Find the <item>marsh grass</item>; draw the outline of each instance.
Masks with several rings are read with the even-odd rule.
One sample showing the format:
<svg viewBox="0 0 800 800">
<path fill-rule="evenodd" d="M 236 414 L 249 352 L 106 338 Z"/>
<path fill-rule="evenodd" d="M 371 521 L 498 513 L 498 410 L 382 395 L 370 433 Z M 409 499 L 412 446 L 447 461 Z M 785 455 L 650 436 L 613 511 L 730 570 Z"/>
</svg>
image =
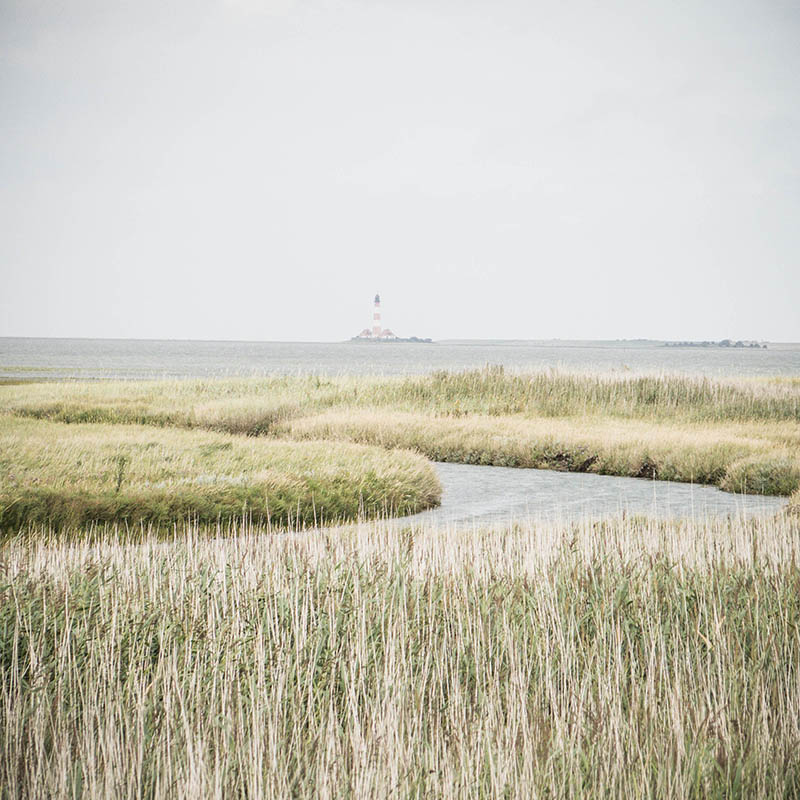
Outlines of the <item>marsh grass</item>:
<svg viewBox="0 0 800 800">
<path fill-rule="evenodd" d="M 578 798 L 619 796 L 640 798 L 795 797 L 800 791 L 800 519 L 661 522 L 633 519 L 470 531 L 406 528 L 382 522 L 280 538 L 247 525 L 215 540 L 193 526 L 168 545 L 149 538 L 139 546 L 120 545 L 114 532 L 96 544 L 14 540 L 0 551 L 0 784 L 6 797 L 313 797 Z"/>
<path fill-rule="evenodd" d="M 166 527 L 189 517 L 205 523 L 223 522 L 246 514 L 257 520 L 279 525 L 305 525 L 354 519 L 388 513 L 408 513 L 438 504 L 441 488 L 434 470 L 422 457 L 410 453 L 342 443 L 292 442 L 240 437 L 203 431 L 161 430 L 139 425 L 67 424 L 0 416 L 0 527 L 8 534 L 24 526 L 46 525 L 56 528 L 119 521 L 134 527 L 147 523 Z"/>
<path fill-rule="evenodd" d="M 278 430 L 295 439 L 347 441 L 414 450 L 435 461 L 516 467 L 551 469 L 709 484 L 731 491 L 787 496 L 800 486 L 800 426 L 788 423 L 691 423 L 653 422 L 639 419 L 591 418 L 539 418 L 471 416 L 467 417 L 435 417 L 419 413 L 387 411 L 381 408 L 342 411 L 334 410 L 286 422 Z"/>
<path fill-rule="evenodd" d="M 797 385 L 781 381 L 756 381 L 740 379 L 721 379 L 665 374 L 652 375 L 632 374 L 575 374 L 554 370 L 532 373 L 507 372 L 500 366 L 457 372 L 439 371 L 428 376 L 408 378 L 375 386 L 376 405 L 384 404 L 398 407 L 405 403 L 413 410 L 431 410 L 456 416 L 473 414 L 494 416 L 565 417 L 602 415 L 627 419 L 672 420 L 683 422 L 762 421 L 800 421 L 800 392 Z"/>
<path fill-rule="evenodd" d="M 437 373 L 413 377 L 365 377 L 275 376 L 264 378 L 134 382 L 48 383 L 0 387 L 0 405 L 11 412 L 25 416 L 71 422 L 120 422 L 207 428 L 254 435 L 268 433 L 274 423 L 327 410 L 381 407 L 444 416 L 590 417 L 595 416 L 680 422 L 716 422 L 737 421 L 800 422 L 800 383 L 783 379 L 714 379 L 680 375 L 573 374 L 555 371 L 520 374 L 489 367 L 482 370 Z"/>
<path fill-rule="evenodd" d="M 0 425 L 29 421 L 28 432 L 44 466 L 27 481 L 7 481 L 2 487 L 0 526 L 46 523 L 65 525 L 91 521 L 172 522 L 192 513 L 208 523 L 220 515 L 227 520 L 246 507 L 259 518 L 317 520 L 321 508 L 326 520 L 355 518 L 363 505 L 369 515 L 380 509 L 410 512 L 439 502 L 434 476 L 406 453 L 390 467 L 367 464 L 351 454 L 328 470 L 324 463 L 348 443 L 413 450 L 431 460 L 490 465 L 548 468 L 711 484 L 730 491 L 788 495 L 800 488 L 800 384 L 784 380 L 724 380 L 664 375 L 579 375 L 556 372 L 518 374 L 489 369 L 404 378 L 291 376 L 246 379 L 38 384 L 0 387 Z M 37 435 L 34 422 L 77 426 L 87 437 L 92 426 L 103 433 L 92 440 L 104 463 L 95 465 L 87 453 L 47 473 L 50 448 L 42 448 L 42 430 Z M 247 464 L 241 469 L 199 461 L 199 472 L 185 461 L 187 437 L 211 432 L 238 437 L 226 441 Z M 161 447 L 159 464 L 137 452 L 134 458 L 115 442 L 120 437 L 148 437 L 144 426 L 164 429 L 164 440 L 179 449 L 166 483 L 159 477 L 169 457 Z M 8 474 L 20 470 L 14 459 L 25 458 L 26 444 L 17 436 L 4 461 Z M 313 452 L 314 469 L 278 457 L 277 453 Z M 137 434 L 119 432 L 125 425 L 137 429 Z M 219 452 L 210 461 L 225 461 Z"/>
<path fill-rule="evenodd" d="M 198 428 L 229 433 L 254 436 L 268 434 L 275 423 L 299 415 L 303 409 L 321 410 L 344 400 L 343 390 L 338 384 L 312 376 L 291 377 L 277 376 L 272 378 L 162 381 L 40 383 L 21 387 L 0 387 L 0 408 L 18 416 L 70 423 L 144 424 L 165 427 Z"/>
</svg>

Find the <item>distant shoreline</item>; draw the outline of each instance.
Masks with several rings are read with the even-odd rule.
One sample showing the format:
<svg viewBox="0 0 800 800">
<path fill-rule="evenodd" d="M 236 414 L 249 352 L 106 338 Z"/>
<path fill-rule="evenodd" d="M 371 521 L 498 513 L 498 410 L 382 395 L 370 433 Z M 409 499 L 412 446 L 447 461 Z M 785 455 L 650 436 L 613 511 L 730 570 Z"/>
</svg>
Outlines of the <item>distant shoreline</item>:
<svg viewBox="0 0 800 800">
<path fill-rule="evenodd" d="M 430 344 L 434 343 L 432 339 L 415 337 L 405 338 L 398 337 L 392 338 L 380 338 L 358 337 L 352 337 L 351 339 L 346 341 L 345 343 L 359 343 L 363 342 L 368 343 L 423 343 Z"/>
<path fill-rule="evenodd" d="M 314 345 L 335 345 L 349 342 L 349 339 L 311 340 L 285 339 L 241 339 L 153 337 L 53 336 L 1 335 L 0 342 L 21 342 L 30 341 L 52 342 L 155 343 L 239 344 Z M 558 338 L 538 339 L 500 338 L 494 339 L 445 338 L 430 341 L 437 344 L 480 345 L 525 345 L 563 347 L 609 345 L 621 346 L 626 345 L 645 347 L 682 346 L 684 341 L 642 338 L 617 339 L 572 339 Z M 800 347 L 800 341 L 759 340 L 761 344 L 783 347 Z M 704 344 L 698 340 L 693 345 Z M 709 345 L 718 343 L 709 341 Z M 367 341 L 354 337 L 359 341 Z"/>
<path fill-rule="evenodd" d="M 709 347 L 722 348 L 757 349 L 767 349 L 767 343 L 750 340 L 741 340 L 733 341 L 729 339 L 718 341 L 694 341 L 664 342 L 664 347 L 693 348 L 691 347 L 711 348 Z"/>
</svg>

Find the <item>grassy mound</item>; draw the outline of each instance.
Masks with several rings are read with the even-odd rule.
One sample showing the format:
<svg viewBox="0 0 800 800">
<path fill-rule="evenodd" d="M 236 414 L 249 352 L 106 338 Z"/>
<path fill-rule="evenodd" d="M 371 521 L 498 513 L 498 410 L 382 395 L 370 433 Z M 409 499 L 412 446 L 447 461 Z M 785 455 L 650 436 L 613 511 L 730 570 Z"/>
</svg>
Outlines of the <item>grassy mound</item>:
<svg viewBox="0 0 800 800">
<path fill-rule="evenodd" d="M 433 468 L 421 456 L 356 445 L 252 439 L 200 431 L 160 430 L 136 425 L 67 424 L 19 419 L 0 416 L 0 528 L 8 532 L 30 525 L 64 526 L 121 521 L 133 525 L 145 524 L 168 525 L 189 516 L 205 522 L 225 521 L 244 514 L 277 524 L 306 525 L 316 522 L 331 522 L 384 513 L 411 513 L 438 503 L 441 489 Z"/>
<path fill-rule="evenodd" d="M 285 423 L 285 433 L 299 439 L 330 439 L 414 450 L 435 461 L 578 471 L 623 476 L 651 478 L 716 485 L 729 491 L 787 496 L 800 486 L 800 427 L 786 424 L 770 425 L 760 423 L 718 424 L 712 428 L 705 424 L 674 424 L 596 417 L 569 419 L 471 416 L 464 418 L 440 417 L 417 413 L 388 413 L 380 409 L 346 411 L 331 411 Z"/>
<path fill-rule="evenodd" d="M 279 376 L 270 378 L 78 383 L 47 383 L 10 387 L 0 386 L 0 407 L 18 416 L 72 423 L 146 424 L 164 427 L 198 428 L 243 435 L 268 435 L 276 423 L 312 410 L 322 409 L 345 402 L 351 394 L 344 384 L 307 376 L 287 377 Z"/>
</svg>

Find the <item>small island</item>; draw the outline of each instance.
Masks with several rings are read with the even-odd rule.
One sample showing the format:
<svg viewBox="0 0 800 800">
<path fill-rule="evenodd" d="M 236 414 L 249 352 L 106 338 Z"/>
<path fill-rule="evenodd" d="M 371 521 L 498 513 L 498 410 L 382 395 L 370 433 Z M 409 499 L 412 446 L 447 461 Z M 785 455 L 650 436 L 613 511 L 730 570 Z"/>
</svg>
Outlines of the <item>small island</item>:
<svg viewBox="0 0 800 800">
<path fill-rule="evenodd" d="M 431 343 L 434 341 L 430 338 L 422 338 L 413 336 L 406 338 L 398 337 L 393 335 L 380 337 L 364 336 L 359 335 L 351 338 L 350 341 L 355 342 L 383 342 L 406 343 Z"/>
<path fill-rule="evenodd" d="M 670 341 L 664 342 L 664 346 L 669 347 L 675 347 L 736 348 L 761 349 L 767 349 L 767 343 L 751 340 L 740 340 L 734 341 L 730 339 L 726 339 L 719 341 Z"/>
<path fill-rule="evenodd" d="M 380 296 L 377 292 L 374 299 L 373 322 L 372 327 L 363 329 L 357 336 L 352 337 L 350 341 L 357 342 L 370 342 L 431 343 L 433 339 L 427 338 L 422 338 L 414 336 L 406 338 L 397 337 L 394 332 L 387 328 L 383 328 L 381 320 Z"/>
</svg>

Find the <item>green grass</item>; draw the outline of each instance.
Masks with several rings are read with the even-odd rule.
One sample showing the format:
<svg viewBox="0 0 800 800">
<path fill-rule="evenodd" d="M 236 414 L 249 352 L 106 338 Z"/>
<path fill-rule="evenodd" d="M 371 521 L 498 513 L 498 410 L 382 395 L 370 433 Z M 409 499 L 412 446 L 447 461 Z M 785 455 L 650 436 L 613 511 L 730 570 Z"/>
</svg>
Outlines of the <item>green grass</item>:
<svg viewBox="0 0 800 800">
<path fill-rule="evenodd" d="M 797 797 L 800 791 L 800 519 L 660 523 L 636 520 L 459 532 L 376 523 L 315 536 L 273 537 L 254 527 L 216 541 L 192 527 L 167 546 L 149 539 L 139 546 L 119 546 L 113 533 L 93 545 L 14 540 L 0 551 L 0 783 L 4 797 L 227 797 L 660 798 Z"/>
<path fill-rule="evenodd" d="M 8 532 L 29 525 L 67 526 L 123 521 L 134 527 L 143 524 L 170 525 L 187 517 L 214 524 L 245 515 L 279 525 L 304 525 L 385 514 L 414 512 L 438 503 L 441 489 L 433 468 L 416 454 L 355 445 L 312 442 L 286 442 L 199 431 L 161 430 L 139 425 L 67 424 L 0 416 L 0 527 Z"/>
</svg>

